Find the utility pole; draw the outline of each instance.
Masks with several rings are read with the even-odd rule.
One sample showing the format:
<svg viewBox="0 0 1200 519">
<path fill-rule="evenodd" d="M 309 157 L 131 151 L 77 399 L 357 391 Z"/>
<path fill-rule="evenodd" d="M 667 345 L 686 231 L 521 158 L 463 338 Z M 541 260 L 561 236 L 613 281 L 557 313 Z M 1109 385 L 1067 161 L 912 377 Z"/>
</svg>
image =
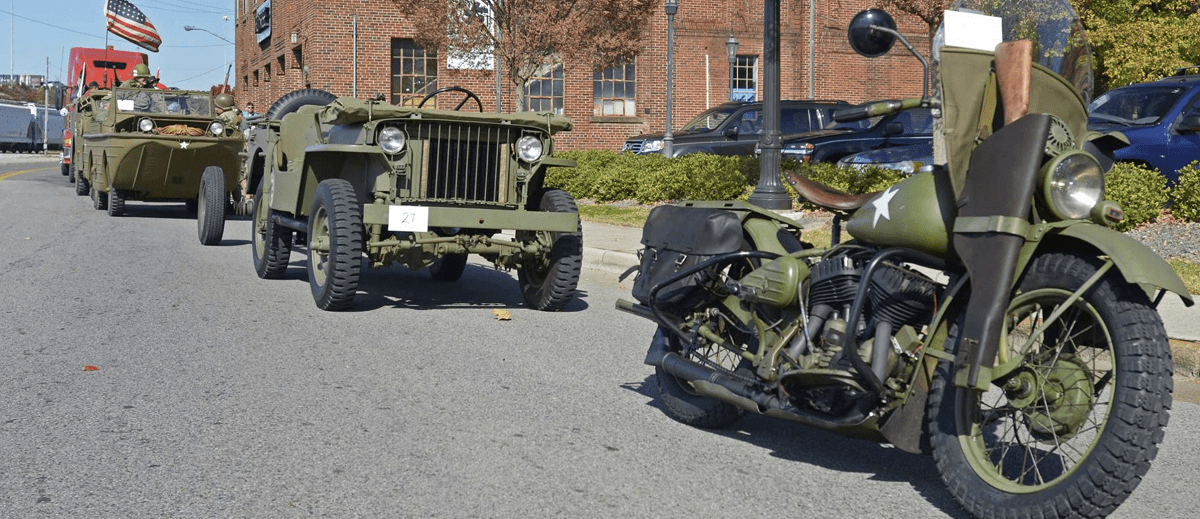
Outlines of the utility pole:
<svg viewBox="0 0 1200 519">
<path fill-rule="evenodd" d="M 48 120 L 49 108 L 48 104 L 49 100 L 49 84 L 48 80 L 49 62 L 49 58 L 47 55 L 46 62 L 46 72 L 43 80 L 44 98 L 44 119 L 42 136 L 43 142 L 43 153 L 48 153 Z"/>
</svg>

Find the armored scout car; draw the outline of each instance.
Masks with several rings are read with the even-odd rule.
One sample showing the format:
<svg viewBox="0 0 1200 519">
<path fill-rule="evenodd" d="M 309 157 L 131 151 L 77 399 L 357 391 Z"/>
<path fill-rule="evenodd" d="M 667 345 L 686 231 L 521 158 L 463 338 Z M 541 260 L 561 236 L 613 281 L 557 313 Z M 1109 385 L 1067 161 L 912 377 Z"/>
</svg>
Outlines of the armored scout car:
<svg viewBox="0 0 1200 519">
<path fill-rule="evenodd" d="M 196 211 L 199 240 L 207 246 L 221 242 L 231 192 L 239 198 L 237 182 L 244 142 L 240 129 L 228 127 L 216 118 L 211 92 L 117 87 L 111 90 L 93 90 L 77 100 L 70 124 L 74 137 L 71 162 L 76 180 L 76 193 L 91 194 L 95 209 L 105 209 L 112 217 L 124 214 L 126 200 L 163 201 L 184 201 L 189 211 Z"/>
<path fill-rule="evenodd" d="M 326 310 L 348 309 L 354 302 L 364 255 L 372 268 L 398 263 L 412 269 L 426 268 L 436 280 L 455 281 L 463 274 L 468 254 L 479 254 L 499 268 L 516 268 L 525 303 L 538 310 L 561 310 L 574 298 L 581 267 L 582 233 L 576 204 L 568 193 L 542 186 L 547 167 L 575 165 L 572 161 L 552 158 L 553 133 L 570 130 L 572 123 L 566 117 L 539 113 L 483 113 L 477 95 L 452 86 L 430 94 L 415 107 L 346 98 L 311 89 L 295 91 L 280 98 L 253 130 L 244 170 L 247 192 L 253 191 L 253 263 L 260 278 L 281 278 L 287 269 L 293 242 L 306 245 L 308 276 L 316 306 Z M 453 110 L 423 107 L 440 93 L 444 98 L 462 99 Z"/>
</svg>

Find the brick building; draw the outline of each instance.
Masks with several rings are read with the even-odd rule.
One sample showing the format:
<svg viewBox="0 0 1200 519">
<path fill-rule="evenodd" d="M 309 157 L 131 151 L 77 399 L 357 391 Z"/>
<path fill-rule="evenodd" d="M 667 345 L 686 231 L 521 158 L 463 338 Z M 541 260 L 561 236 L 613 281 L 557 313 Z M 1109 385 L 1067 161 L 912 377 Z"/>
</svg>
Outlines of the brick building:
<svg viewBox="0 0 1200 519">
<path fill-rule="evenodd" d="M 420 94 L 422 87 L 459 85 L 477 93 L 488 111 L 496 109 L 496 78 L 489 58 L 483 66 L 467 64 L 443 51 L 423 49 L 412 40 L 413 29 L 390 0 L 235 0 L 237 92 L 239 105 L 252 100 L 262 112 L 282 95 L 299 88 L 321 88 L 340 96 L 373 97 L 381 93 L 392 103 Z M 575 120 L 575 130 L 558 138 L 559 149 L 619 149 L 627 136 L 665 129 L 667 16 L 660 6 L 646 26 L 640 54 L 630 63 L 598 72 L 591 63 L 565 63 L 549 69 L 527 89 L 530 107 L 559 111 Z M 918 96 L 921 88 L 920 64 L 898 44 L 889 55 L 869 61 L 848 48 L 845 27 L 856 12 L 872 5 L 866 0 L 823 2 L 781 0 L 781 92 L 784 99 L 843 99 L 854 103 L 874 99 Z M 734 98 L 762 98 L 762 1 L 715 0 L 694 3 L 682 0 L 675 18 L 673 128 L 679 128 L 698 112 Z M 925 26 L 913 17 L 897 16 L 900 28 L 917 50 L 930 48 Z M 502 110 L 515 110 L 515 87 L 502 73 Z M 729 61 L 725 43 L 732 37 L 738 41 L 735 61 Z M 815 58 L 809 61 L 810 40 Z"/>
</svg>

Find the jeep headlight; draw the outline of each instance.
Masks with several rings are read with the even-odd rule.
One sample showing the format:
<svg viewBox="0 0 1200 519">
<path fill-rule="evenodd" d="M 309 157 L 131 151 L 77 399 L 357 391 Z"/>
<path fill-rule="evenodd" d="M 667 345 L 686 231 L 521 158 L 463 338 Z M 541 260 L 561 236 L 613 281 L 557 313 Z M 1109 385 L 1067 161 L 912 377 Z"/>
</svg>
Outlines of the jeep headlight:
<svg viewBox="0 0 1200 519">
<path fill-rule="evenodd" d="M 405 144 L 405 136 L 402 130 L 393 126 L 386 126 L 381 129 L 378 136 L 378 141 L 379 145 L 385 153 L 394 155 L 399 153 L 404 150 Z"/>
<path fill-rule="evenodd" d="M 223 136 L 225 133 L 225 126 L 221 122 L 217 121 L 213 121 L 209 126 L 209 132 L 214 136 Z"/>
<path fill-rule="evenodd" d="M 664 141 L 661 139 L 650 139 L 645 141 L 641 150 L 641 153 L 648 153 L 661 151 L 664 147 Z"/>
<path fill-rule="evenodd" d="M 151 119 L 147 118 L 141 118 L 138 122 L 138 128 L 140 131 L 148 133 L 153 131 L 155 127 L 154 123 Z"/>
<path fill-rule="evenodd" d="M 1062 219 L 1083 219 L 1088 218 L 1093 208 L 1104 199 L 1104 174 L 1098 161 L 1087 152 L 1076 150 L 1055 157 L 1043 170 L 1043 193 L 1046 204 L 1053 214 Z"/>
<path fill-rule="evenodd" d="M 517 142 L 517 152 L 520 159 L 527 162 L 532 162 L 542 158 L 543 148 L 541 139 L 531 135 L 527 135 L 520 138 Z"/>
</svg>

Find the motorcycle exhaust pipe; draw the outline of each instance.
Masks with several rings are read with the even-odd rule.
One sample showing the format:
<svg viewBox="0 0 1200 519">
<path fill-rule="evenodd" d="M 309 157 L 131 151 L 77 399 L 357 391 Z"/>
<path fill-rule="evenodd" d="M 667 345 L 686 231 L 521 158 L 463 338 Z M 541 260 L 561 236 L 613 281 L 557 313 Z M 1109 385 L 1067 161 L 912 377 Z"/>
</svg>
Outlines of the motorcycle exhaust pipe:
<svg viewBox="0 0 1200 519">
<path fill-rule="evenodd" d="M 831 430 L 858 425 L 866 421 L 870 416 L 860 412 L 833 419 L 808 414 L 776 396 L 757 391 L 748 384 L 707 367 L 702 366 L 673 352 L 667 350 L 665 337 L 660 334 L 654 340 L 645 360 L 646 364 L 660 367 L 667 373 L 691 384 L 699 395 L 715 399 L 738 407 L 746 411 L 799 422 L 814 427 Z"/>
</svg>

